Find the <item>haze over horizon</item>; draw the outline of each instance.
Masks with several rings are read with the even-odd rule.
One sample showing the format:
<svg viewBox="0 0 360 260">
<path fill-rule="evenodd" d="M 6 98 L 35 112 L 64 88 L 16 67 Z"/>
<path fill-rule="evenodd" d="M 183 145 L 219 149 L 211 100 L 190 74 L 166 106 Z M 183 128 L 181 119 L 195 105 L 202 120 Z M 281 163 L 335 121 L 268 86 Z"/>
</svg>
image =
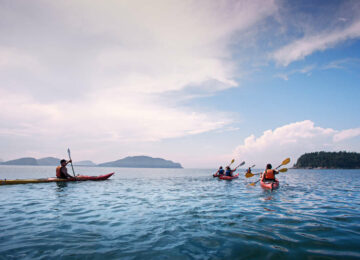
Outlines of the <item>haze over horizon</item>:
<svg viewBox="0 0 360 260">
<path fill-rule="evenodd" d="M 354 1 L 198 1 L 185 1 L 157 0 L 149 2 L 141 1 L 0 1 L 0 153 L 0 157 L 3 161 L 24 157 L 67 157 L 66 150 L 70 146 L 74 161 L 91 160 L 96 163 L 115 160 L 128 156 L 145 155 L 179 162 L 186 168 L 215 167 L 226 164 L 233 158 L 260 167 L 269 161 L 275 164 L 290 156 L 293 164 L 302 153 L 317 151 L 360 151 L 360 85 L 360 1 Z"/>
</svg>

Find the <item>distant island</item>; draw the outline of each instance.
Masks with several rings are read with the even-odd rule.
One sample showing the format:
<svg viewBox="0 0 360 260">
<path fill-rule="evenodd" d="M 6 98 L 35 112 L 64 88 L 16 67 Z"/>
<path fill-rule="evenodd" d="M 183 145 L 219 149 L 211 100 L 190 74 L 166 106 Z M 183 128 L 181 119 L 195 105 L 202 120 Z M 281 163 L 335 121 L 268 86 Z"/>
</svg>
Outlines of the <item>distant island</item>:
<svg viewBox="0 0 360 260">
<path fill-rule="evenodd" d="M 180 163 L 176 163 L 169 160 L 167 160 L 160 158 L 154 158 L 147 156 L 134 156 L 132 157 L 128 157 L 115 161 L 104 163 L 98 164 L 98 166 L 105 167 L 122 167 L 141 168 L 183 168 Z"/>
<path fill-rule="evenodd" d="M 183 168 L 180 163 L 178 163 L 160 158 L 154 158 L 147 156 L 133 156 L 131 157 L 127 157 L 114 161 L 97 164 L 89 160 L 80 161 L 78 162 L 74 162 L 74 166 L 88 166 L 111 167 L 117 167 L 140 168 Z M 59 158 L 52 157 L 48 157 L 37 159 L 30 157 L 25 157 L 17 159 L 3 162 L 0 162 L 0 165 L 19 165 L 42 166 L 57 166 L 60 162 Z"/>
<path fill-rule="evenodd" d="M 305 168 L 309 169 L 313 168 L 330 169 L 360 169 L 360 153 L 342 151 L 338 152 L 326 152 L 322 151 L 318 152 L 306 153 L 300 156 L 293 168 Z"/>
</svg>

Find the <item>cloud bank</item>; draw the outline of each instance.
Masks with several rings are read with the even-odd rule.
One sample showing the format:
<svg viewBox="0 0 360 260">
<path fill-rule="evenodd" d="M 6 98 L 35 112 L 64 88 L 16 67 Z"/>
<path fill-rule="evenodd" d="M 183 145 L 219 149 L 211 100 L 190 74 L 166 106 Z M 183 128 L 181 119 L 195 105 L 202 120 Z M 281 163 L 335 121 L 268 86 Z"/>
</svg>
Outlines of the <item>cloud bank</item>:
<svg viewBox="0 0 360 260">
<path fill-rule="evenodd" d="M 192 108 L 180 103 L 189 86 L 210 93 L 239 86 L 234 78 L 236 74 L 228 46 L 233 34 L 248 30 L 277 11 L 275 1 L 169 1 L 157 0 L 150 3 L 142 1 L 67 1 L 2 2 L 0 10 L 0 28 L 3 32 L 0 37 L 0 73 L 1 91 L 0 102 L 1 108 L 0 119 L 3 123 L 0 129 L 0 141 L 8 146 L 0 151 L 10 158 L 19 155 L 32 155 L 40 151 L 41 147 L 33 145 L 34 140 L 45 143 L 47 147 L 56 146 L 56 140 L 76 145 L 78 150 L 85 149 L 94 141 L 106 147 L 107 143 L 148 142 L 197 134 L 220 129 L 232 122 L 229 115 L 206 108 Z M 165 98 L 168 92 L 179 93 L 172 96 L 171 102 Z M 33 141 L 16 141 L 20 138 Z"/>
<path fill-rule="evenodd" d="M 256 163 L 260 168 L 269 162 L 274 163 L 280 162 L 285 158 L 290 157 L 292 160 L 292 164 L 296 162 L 297 158 L 302 154 L 306 152 L 343 150 L 344 145 L 350 149 L 351 149 L 351 145 L 345 141 L 354 141 L 352 139 L 360 136 L 360 128 L 341 130 L 341 131 L 330 128 L 323 128 L 315 125 L 315 123 L 310 120 L 292 123 L 277 128 L 273 130 L 267 130 L 263 132 L 263 135 L 257 138 L 253 135 L 251 135 L 244 140 L 243 144 L 237 146 L 234 152 L 234 156 L 246 160 L 249 164 Z"/>
</svg>

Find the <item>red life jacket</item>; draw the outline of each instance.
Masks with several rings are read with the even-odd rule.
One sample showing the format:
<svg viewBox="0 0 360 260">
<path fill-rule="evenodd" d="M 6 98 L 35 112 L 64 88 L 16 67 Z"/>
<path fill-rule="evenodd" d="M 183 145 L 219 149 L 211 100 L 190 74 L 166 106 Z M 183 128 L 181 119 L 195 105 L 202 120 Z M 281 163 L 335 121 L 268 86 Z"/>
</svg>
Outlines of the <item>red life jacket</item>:
<svg viewBox="0 0 360 260">
<path fill-rule="evenodd" d="M 270 169 L 268 169 L 264 172 L 265 176 L 265 179 L 270 179 L 275 180 L 275 177 L 274 170 Z"/>
<path fill-rule="evenodd" d="M 62 166 L 58 166 L 56 169 L 56 176 L 57 178 L 61 178 L 62 177 L 61 172 L 61 170 Z"/>
</svg>

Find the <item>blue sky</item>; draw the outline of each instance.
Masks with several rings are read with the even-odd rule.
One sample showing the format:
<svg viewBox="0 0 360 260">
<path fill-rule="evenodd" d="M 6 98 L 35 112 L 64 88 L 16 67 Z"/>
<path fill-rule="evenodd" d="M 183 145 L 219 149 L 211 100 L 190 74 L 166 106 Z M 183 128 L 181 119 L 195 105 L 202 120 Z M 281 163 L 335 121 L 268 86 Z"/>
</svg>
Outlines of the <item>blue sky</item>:
<svg viewBox="0 0 360 260">
<path fill-rule="evenodd" d="M 0 1 L 0 88 L 0 158 L 4 160 L 27 156 L 40 157 L 48 156 L 65 157 L 67 147 L 71 147 L 74 158 L 103 162 L 134 155 L 149 155 L 178 161 L 186 167 L 215 167 L 234 158 L 261 165 L 270 162 L 276 163 L 289 156 L 295 161 L 301 153 L 323 150 L 335 151 L 339 150 L 360 151 L 359 88 L 360 76 L 360 3 L 356 1 L 228 1 L 165 1 L 157 0 L 150 5 L 143 1 L 64 1 L 60 2 L 28 1 Z"/>
</svg>

